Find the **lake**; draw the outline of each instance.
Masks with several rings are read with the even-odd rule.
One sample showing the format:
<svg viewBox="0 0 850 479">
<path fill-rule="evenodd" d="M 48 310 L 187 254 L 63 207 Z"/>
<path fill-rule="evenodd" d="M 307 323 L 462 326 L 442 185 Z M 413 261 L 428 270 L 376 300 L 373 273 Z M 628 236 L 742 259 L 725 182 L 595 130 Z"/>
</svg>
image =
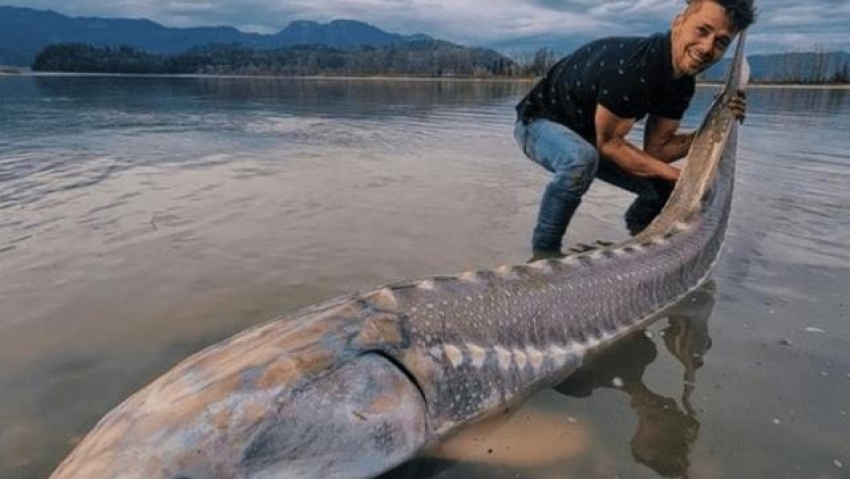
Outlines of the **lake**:
<svg viewBox="0 0 850 479">
<path fill-rule="evenodd" d="M 513 106 L 532 84 L 506 81 L 320 80 L 188 77 L 4 76 L 0 86 L 0 479 L 45 477 L 104 413 L 181 359 L 229 335 L 302 306 L 394 281 L 525 262 L 539 197 L 549 176 L 522 155 L 512 140 Z M 384 479 L 419 478 L 850 478 L 850 100 L 850 89 L 750 88 L 748 118 L 740 130 L 735 200 L 724 252 L 711 281 L 647 329 L 590 359 L 584 368 L 556 388 L 539 393 L 520 409 L 469 428 L 419 459 L 388 473 Z M 625 239 L 622 217 L 630 195 L 597 181 L 568 230 L 567 243 Z M 695 128 L 718 90 L 701 86 L 682 125 Z"/>
</svg>

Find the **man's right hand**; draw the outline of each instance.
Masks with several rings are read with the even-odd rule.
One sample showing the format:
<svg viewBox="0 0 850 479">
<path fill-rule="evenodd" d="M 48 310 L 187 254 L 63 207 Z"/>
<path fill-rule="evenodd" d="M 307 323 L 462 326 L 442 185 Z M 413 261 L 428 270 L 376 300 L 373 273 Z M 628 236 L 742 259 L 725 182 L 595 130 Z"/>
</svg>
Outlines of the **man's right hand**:
<svg viewBox="0 0 850 479">
<path fill-rule="evenodd" d="M 745 91 L 739 90 L 728 100 L 728 105 L 731 110 L 734 117 L 735 117 L 742 125 L 746 116 L 746 111 L 747 105 Z"/>
<path fill-rule="evenodd" d="M 638 148 L 627 140 L 626 136 L 634 125 L 635 119 L 622 118 L 598 103 L 595 116 L 596 136 L 596 146 L 601 156 L 605 159 L 612 162 L 627 172 L 639 177 L 648 178 L 658 178 L 677 182 L 680 174 L 679 169 L 674 167 L 644 151 Z"/>
</svg>

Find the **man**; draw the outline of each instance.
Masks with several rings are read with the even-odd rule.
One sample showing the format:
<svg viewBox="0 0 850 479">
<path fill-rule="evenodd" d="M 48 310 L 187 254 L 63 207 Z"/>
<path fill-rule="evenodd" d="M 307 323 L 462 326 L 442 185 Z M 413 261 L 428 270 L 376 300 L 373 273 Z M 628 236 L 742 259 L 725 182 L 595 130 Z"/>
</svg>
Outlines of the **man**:
<svg viewBox="0 0 850 479">
<path fill-rule="evenodd" d="M 518 118 L 514 133 L 517 142 L 528 157 L 554 174 L 544 193 L 533 235 L 533 260 L 561 256 L 562 240 L 569 222 L 595 176 L 638 195 L 625 214 L 627 229 L 634 235 L 644 229 L 662 209 L 679 176 L 680 170 L 669 164 L 687 155 L 695 134 L 677 132 L 682 117 L 694 93 L 696 75 L 720 60 L 736 35 L 756 19 L 752 0 L 688 0 L 687 7 L 674 18 L 670 32 L 642 38 L 606 38 L 589 43 L 557 62 L 517 106 Z M 625 139 L 637 121 L 647 115 L 643 151 Z M 746 105 L 741 93 L 729 103 L 737 119 L 743 121 Z"/>
</svg>

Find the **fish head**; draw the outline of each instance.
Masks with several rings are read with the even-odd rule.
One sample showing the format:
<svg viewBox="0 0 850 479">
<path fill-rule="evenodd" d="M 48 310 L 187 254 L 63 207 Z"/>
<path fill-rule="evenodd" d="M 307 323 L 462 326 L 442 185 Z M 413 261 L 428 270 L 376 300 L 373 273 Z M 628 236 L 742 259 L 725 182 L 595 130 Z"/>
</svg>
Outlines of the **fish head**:
<svg viewBox="0 0 850 479">
<path fill-rule="evenodd" d="M 50 479 L 184 479 L 361 478 L 372 477 L 397 465 L 413 455 L 429 438 L 424 399 L 416 385 L 391 361 L 379 354 L 364 354 L 294 387 L 272 387 L 265 389 L 245 386 L 247 372 L 229 380 L 221 379 L 189 395 L 179 388 L 167 387 L 158 380 L 129 399 L 102 419 L 52 475 Z"/>
</svg>

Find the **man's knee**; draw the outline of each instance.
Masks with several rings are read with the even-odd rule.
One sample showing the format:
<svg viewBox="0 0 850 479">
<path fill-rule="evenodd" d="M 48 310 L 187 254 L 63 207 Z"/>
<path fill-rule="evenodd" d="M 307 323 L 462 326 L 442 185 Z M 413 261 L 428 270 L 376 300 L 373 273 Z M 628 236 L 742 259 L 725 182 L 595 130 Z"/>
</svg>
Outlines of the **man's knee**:
<svg viewBox="0 0 850 479">
<path fill-rule="evenodd" d="M 599 161 L 599 156 L 595 149 L 589 148 L 569 152 L 570 158 L 564 159 L 557 162 L 564 166 L 558 169 L 553 180 L 560 186 L 574 195 L 581 196 L 588 190 L 597 173 Z"/>
</svg>

